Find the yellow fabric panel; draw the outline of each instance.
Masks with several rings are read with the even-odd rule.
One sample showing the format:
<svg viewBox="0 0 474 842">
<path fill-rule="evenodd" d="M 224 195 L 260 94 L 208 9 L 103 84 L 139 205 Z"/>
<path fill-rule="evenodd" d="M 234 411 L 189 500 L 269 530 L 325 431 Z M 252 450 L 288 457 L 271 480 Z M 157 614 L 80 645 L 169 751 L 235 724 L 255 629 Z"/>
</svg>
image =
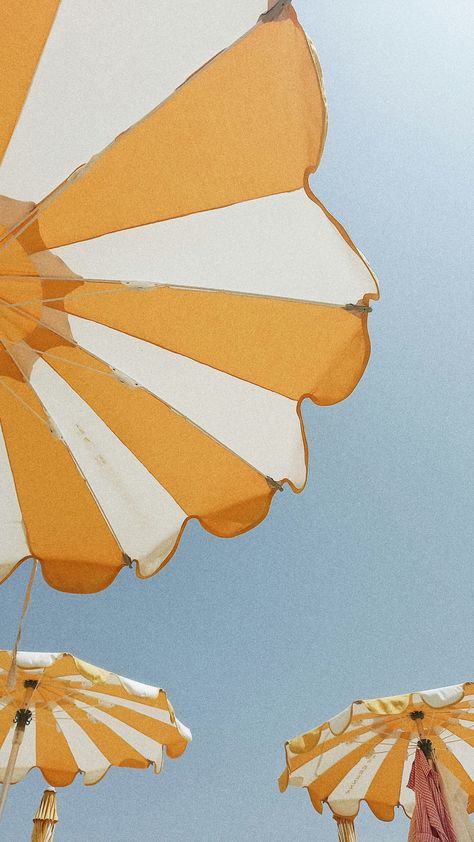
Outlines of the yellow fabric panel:
<svg viewBox="0 0 474 842">
<path fill-rule="evenodd" d="M 307 788 L 310 799 L 312 804 L 314 808 L 317 812 L 322 813 L 323 809 L 323 804 L 320 797 L 318 795 L 316 785 L 312 782 Z"/>
<path fill-rule="evenodd" d="M 0 12 L 0 100 L 1 104 L 0 123 L 0 162 L 3 157 L 20 114 L 30 86 L 34 73 L 42 52 L 59 5 L 59 0 L 8 0 L 2 4 Z"/>
<path fill-rule="evenodd" d="M 113 766 L 135 768 L 147 768 L 150 762 L 144 757 L 115 732 L 99 721 L 92 721 L 88 717 L 86 711 L 80 709 L 71 704 L 63 704 L 64 709 L 71 718 L 80 725 L 81 729 L 89 736 L 91 740 Z M 91 706 L 91 715 L 93 716 L 93 706 L 89 697 L 82 697 L 76 693 L 74 698 L 81 699 Z M 115 715 L 114 710 L 108 710 L 106 714 Z M 127 719 L 127 725 L 131 723 Z"/>
<path fill-rule="evenodd" d="M 179 757 L 183 754 L 187 747 L 187 743 L 185 739 L 181 737 L 180 739 L 172 743 L 168 743 L 166 746 L 166 755 L 172 759 L 175 759 Z"/>
<path fill-rule="evenodd" d="M 381 820 L 390 821 L 394 818 L 394 807 L 399 803 L 400 787 L 403 770 L 408 748 L 408 742 L 400 738 L 390 750 L 384 759 L 366 793 L 366 800 L 375 815 Z"/>
<path fill-rule="evenodd" d="M 370 712 L 379 715 L 394 715 L 399 714 L 404 711 L 408 707 L 410 700 L 410 694 L 404 694 L 406 695 L 395 696 L 377 699 L 364 700 L 364 704 Z"/>
<path fill-rule="evenodd" d="M 305 753 L 310 752 L 318 745 L 324 725 L 321 727 L 313 730 L 293 739 L 288 742 L 288 747 L 292 753 Z"/>
<path fill-rule="evenodd" d="M 100 154 L 74 173 L 38 211 L 38 220 L 20 238 L 31 252 L 89 239 L 106 233 L 295 189 L 302 187 L 307 173 L 318 167 L 326 130 L 326 109 L 318 71 L 303 31 L 293 12 L 279 20 L 259 24 L 246 35 L 190 77 L 174 94 L 142 120 L 121 135 Z"/>
<path fill-rule="evenodd" d="M 285 768 L 281 775 L 279 776 L 278 780 L 278 784 L 280 792 L 284 792 L 288 788 L 289 780 L 289 773 L 288 768 Z"/>
<path fill-rule="evenodd" d="M 42 287 L 39 280 L 21 279 L 16 280 L 9 277 L 4 279 L 0 278 L 0 341 L 6 339 L 10 342 L 17 342 L 28 337 L 35 328 L 35 319 L 39 319 L 41 312 L 41 303 Z M 12 303 L 16 307 L 9 307 Z M 34 304 L 28 304 L 33 300 Z"/>
<path fill-rule="evenodd" d="M 161 287 L 142 291 L 117 286 L 117 295 L 106 291 L 114 288 L 89 282 L 66 297 L 61 307 L 66 312 L 92 320 L 140 338 L 296 400 L 305 395 L 311 396 L 318 404 L 331 404 L 342 400 L 354 389 L 363 373 L 370 354 L 370 344 L 367 328 L 367 314 L 358 316 L 342 308 L 266 297 Z"/>
<path fill-rule="evenodd" d="M 144 390 L 131 388 L 112 376 L 110 368 L 79 348 L 71 347 L 52 348 L 43 357 L 79 394 L 170 494 L 188 515 L 198 517 L 205 527 L 221 537 L 227 537 L 243 531 L 263 519 L 267 513 L 274 491 L 263 476 L 169 407 Z"/>
<path fill-rule="evenodd" d="M 12 239 L 5 248 L 0 246 L 0 277 L 3 275 L 25 275 L 29 276 L 38 274 L 35 266 L 25 250 L 16 239 Z M 0 240 L 8 234 L 8 229 L 4 226 L 0 224 Z"/>
<path fill-rule="evenodd" d="M 8 734 L 12 726 L 13 721 L 17 708 L 17 706 L 13 703 L 9 703 L 0 710 L 0 745 L 2 745 Z M 2 696 L 6 695 L 6 690 L 2 688 Z M 4 681 L 2 685 L 6 685 Z"/>
<path fill-rule="evenodd" d="M 70 592 L 92 592 L 102 589 L 111 583 L 123 565 L 122 553 L 85 482 L 77 470 L 70 454 L 62 442 L 57 439 L 40 419 L 46 419 L 39 401 L 5 351 L 0 350 L 0 418 L 31 551 L 41 562 L 45 578 L 53 587 Z"/>
<path fill-rule="evenodd" d="M 66 740 L 62 733 L 57 729 L 56 722 L 53 714 L 49 708 L 36 706 L 36 758 L 37 764 L 46 780 L 52 786 L 67 786 L 72 782 L 78 771 L 78 767 Z"/>
</svg>

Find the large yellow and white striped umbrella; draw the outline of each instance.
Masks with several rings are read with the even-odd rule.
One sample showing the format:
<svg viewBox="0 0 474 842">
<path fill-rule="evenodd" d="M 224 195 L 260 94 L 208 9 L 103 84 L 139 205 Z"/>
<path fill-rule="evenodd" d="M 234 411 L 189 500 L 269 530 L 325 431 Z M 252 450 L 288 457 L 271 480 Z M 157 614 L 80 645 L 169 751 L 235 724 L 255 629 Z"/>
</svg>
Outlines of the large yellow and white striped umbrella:
<svg viewBox="0 0 474 842">
<path fill-rule="evenodd" d="M 414 808 L 414 794 L 407 784 L 417 745 L 420 740 L 429 740 L 439 762 L 455 776 L 468 798 L 468 811 L 474 811 L 474 684 L 469 682 L 453 686 L 385 698 L 356 701 L 337 716 L 317 728 L 289 741 L 286 745 L 286 768 L 279 781 L 282 792 L 289 786 L 306 787 L 315 810 L 322 813 L 322 805 L 326 802 L 336 818 L 349 820 L 357 815 L 361 802 L 365 801 L 376 816 L 385 821 L 393 820 L 395 807 L 400 805 L 410 817 Z"/>
<path fill-rule="evenodd" d="M 80 772 L 86 785 L 97 784 L 111 767 L 146 768 L 151 765 L 158 774 L 162 769 L 164 748 L 172 759 L 183 753 L 191 739 L 191 733 L 176 717 L 164 690 L 128 679 L 82 661 L 68 653 L 17 652 L 15 686 L 10 690 L 7 682 L 12 660 L 11 652 L 0 650 L 0 780 L 4 785 L 0 810 L 3 806 L 10 783 L 20 782 L 31 769 L 38 768 L 49 784 L 56 787 L 69 785 Z"/>
<path fill-rule="evenodd" d="M 64 591 L 91 592 L 108 586 L 123 566 L 135 560 L 139 577 L 152 576 L 173 554 L 188 518 L 195 517 L 212 533 L 225 538 L 245 532 L 266 517 L 273 494 L 286 483 L 298 491 L 306 482 L 307 458 L 300 404 L 305 396 L 322 405 L 344 400 L 361 378 L 370 353 L 367 320 L 370 300 L 379 297 L 375 276 L 343 228 L 313 194 L 307 181 L 320 162 L 326 133 L 326 107 L 319 64 L 289 1 L 280 0 L 267 13 L 265 0 L 202 0 L 185 10 L 169 0 L 159 0 L 156 12 L 179 32 L 181 14 L 199 13 L 200 29 L 182 56 L 169 36 L 156 48 L 167 84 L 184 82 L 160 105 L 76 171 L 37 205 L 5 198 L 0 203 L 0 489 L 0 578 L 5 578 L 27 556 L 38 558 L 48 583 Z M 58 0 L 11 1 L 2 15 L 0 96 L 8 104 L 0 118 L 0 157 L 7 146 L 56 11 Z M 155 228 L 153 276 L 135 283 L 76 276 L 52 250 L 152 223 Z M 168 74 L 174 62 L 182 76 Z M 206 59 L 210 60 L 184 81 Z"/>
</svg>

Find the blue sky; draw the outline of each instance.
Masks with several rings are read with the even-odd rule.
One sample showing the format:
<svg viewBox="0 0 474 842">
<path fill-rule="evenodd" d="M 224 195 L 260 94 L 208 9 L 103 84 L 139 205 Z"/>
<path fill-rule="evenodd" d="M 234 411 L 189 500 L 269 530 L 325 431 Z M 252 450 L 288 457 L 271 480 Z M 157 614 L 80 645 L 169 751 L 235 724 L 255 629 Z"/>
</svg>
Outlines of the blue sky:
<svg viewBox="0 0 474 842">
<path fill-rule="evenodd" d="M 113 769 L 99 786 L 86 790 L 79 781 L 59 793 L 58 841 L 127 842 L 132 839 L 201 842 L 274 842 L 337 839 L 333 820 L 315 814 L 304 791 L 277 792 L 276 779 L 284 764 L 283 741 L 333 716 L 353 699 L 434 687 L 472 679 L 472 366 L 468 215 L 469 133 L 468 2 L 366 0 L 362 3 L 295 0 L 295 7 L 317 49 L 325 75 L 330 121 L 326 150 L 312 188 L 345 225 L 380 277 L 382 296 L 370 318 L 372 357 L 362 382 L 348 401 L 333 407 L 303 407 L 310 454 L 310 480 L 302 495 L 279 494 L 265 524 L 237 539 L 223 542 L 190 523 L 175 558 L 159 576 L 142 583 L 127 569 L 103 594 L 82 597 L 55 593 L 38 577 L 21 648 L 72 652 L 138 680 L 165 686 L 180 718 L 192 728 L 194 741 L 183 759 L 166 762 L 163 775 Z M 35 771 L 11 791 L 1 836 L 9 842 L 27 838 L 44 783 Z M 0 590 L 3 647 L 11 647 L 29 569 L 27 563 Z M 406 840 L 408 825 L 403 815 L 384 827 L 363 810 L 358 822 L 361 841 Z"/>
</svg>

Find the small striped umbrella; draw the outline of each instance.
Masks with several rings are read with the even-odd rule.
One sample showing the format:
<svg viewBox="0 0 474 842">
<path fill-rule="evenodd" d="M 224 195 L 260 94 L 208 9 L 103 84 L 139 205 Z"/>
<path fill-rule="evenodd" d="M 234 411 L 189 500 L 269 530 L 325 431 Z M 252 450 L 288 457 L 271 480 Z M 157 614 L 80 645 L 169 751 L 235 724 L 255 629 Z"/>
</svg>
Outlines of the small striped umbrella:
<svg viewBox="0 0 474 842">
<path fill-rule="evenodd" d="M 33 829 L 31 842 L 53 842 L 56 826 L 58 819 L 56 800 L 56 792 L 53 787 L 49 787 L 44 792 L 38 809 L 33 819 Z"/>
<path fill-rule="evenodd" d="M 289 0 L 206 0 L 185 4 L 156 0 L 156 13 L 167 33 L 156 51 L 160 62 L 153 84 L 164 100 L 36 204 L 0 197 L 0 582 L 27 557 L 38 558 L 47 582 L 62 591 L 95 592 L 109 585 L 124 566 L 135 566 L 140 578 L 152 576 L 172 557 L 188 520 L 195 517 L 211 534 L 228 538 L 242 533 L 264 520 L 276 491 L 286 485 L 299 492 L 307 478 L 307 452 L 300 406 L 305 397 L 323 406 L 343 400 L 356 386 L 369 359 L 368 312 L 379 291 L 373 272 L 344 229 L 312 192 L 308 178 L 319 166 L 326 135 L 326 103 L 319 63 Z M 58 0 L 11 0 L 1 20 L 0 51 L 6 68 L 1 80 L 0 157 L 8 144 L 58 6 Z M 100 259 L 78 276 L 53 251 L 71 246 L 75 255 L 89 254 L 87 242 L 100 254 L 102 239 L 151 225 L 150 269 L 104 271 Z M 195 14 L 196 36 L 180 49 L 184 13 L 189 34 Z M 73 30 L 63 57 L 67 65 L 73 44 Z M 171 74 L 170 88 L 159 88 L 161 77 Z M 128 243 L 126 254 L 143 250 Z"/>
<path fill-rule="evenodd" d="M 87 663 L 67 653 L 18 652 L 16 658 L 15 686 L 9 690 L 8 680 L 12 659 L 11 652 L 0 651 L 0 780 L 3 784 L 0 800 L 0 817 L 3 810 L 10 784 L 21 781 L 32 768 L 39 768 L 48 783 L 53 786 L 65 786 L 71 783 L 78 773 L 83 773 L 85 785 L 97 784 L 111 767 L 145 768 L 152 764 L 156 773 L 161 772 L 164 747 L 169 757 L 176 758 L 184 752 L 191 738 L 191 733 L 176 717 L 164 690 L 128 679 Z"/>
<path fill-rule="evenodd" d="M 361 802 L 365 801 L 379 819 L 389 821 L 393 819 L 395 806 L 401 806 L 409 817 L 414 813 L 414 794 L 407 784 L 418 744 L 427 752 L 435 751 L 437 760 L 455 777 L 468 797 L 467 811 L 474 811 L 474 683 L 469 682 L 448 687 L 384 698 L 355 701 L 340 714 L 316 728 L 286 743 L 286 768 L 278 781 L 282 792 L 289 786 L 306 787 L 315 810 L 322 812 L 323 803 L 327 803 L 337 822 L 341 841 L 355 839 L 353 821 L 359 810 Z"/>
</svg>

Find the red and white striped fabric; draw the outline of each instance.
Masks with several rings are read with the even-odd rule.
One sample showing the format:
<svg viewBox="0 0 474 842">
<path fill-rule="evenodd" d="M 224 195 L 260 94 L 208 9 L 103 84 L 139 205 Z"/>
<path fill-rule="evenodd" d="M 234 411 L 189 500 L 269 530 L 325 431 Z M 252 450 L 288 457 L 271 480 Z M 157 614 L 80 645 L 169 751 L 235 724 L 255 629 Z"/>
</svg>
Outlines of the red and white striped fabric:
<svg viewBox="0 0 474 842">
<path fill-rule="evenodd" d="M 410 842 L 453 842 L 457 842 L 457 840 L 451 820 L 442 792 L 442 786 L 440 777 L 435 767 L 431 765 L 421 750 L 417 749 L 407 786 L 415 792 L 416 804 L 410 831 Z"/>
</svg>

